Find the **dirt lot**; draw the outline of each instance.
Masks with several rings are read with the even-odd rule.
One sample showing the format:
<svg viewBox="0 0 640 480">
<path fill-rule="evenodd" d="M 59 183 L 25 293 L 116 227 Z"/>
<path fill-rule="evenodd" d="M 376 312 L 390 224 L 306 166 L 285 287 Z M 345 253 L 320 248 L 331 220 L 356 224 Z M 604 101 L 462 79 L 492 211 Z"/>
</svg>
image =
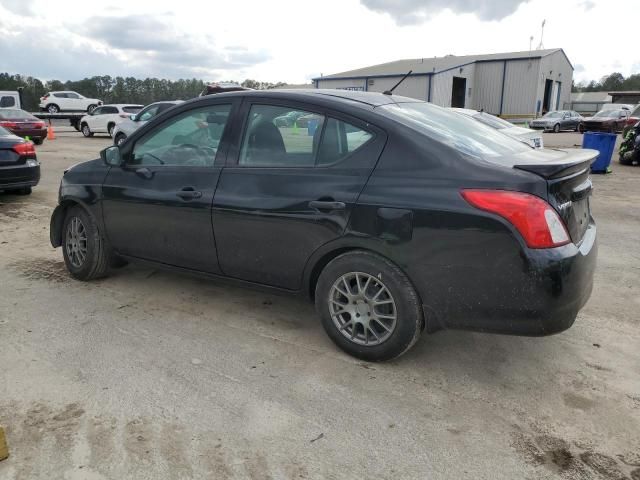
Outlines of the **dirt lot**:
<svg viewBox="0 0 640 480">
<path fill-rule="evenodd" d="M 38 148 L 43 174 L 41 185 L 28 197 L 0 194 L 0 423 L 6 430 L 11 457 L 0 464 L 0 479 L 302 479 L 306 478 L 387 479 L 607 479 L 640 478 L 640 168 L 613 165 L 613 175 L 594 176 L 593 211 L 599 225 L 599 263 L 593 296 L 572 329 L 557 336 L 534 339 L 450 331 L 424 337 L 407 356 L 387 364 L 364 364 L 339 352 L 324 334 L 311 305 L 297 300 L 131 266 L 98 283 L 72 281 L 65 272 L 61 252 L 48 244 L 49 221 L 62 171 L 71 164 L 92 158 L 111 141 L 106 137 L 87 139 L 59 130 L 57 139 Z M 546 146 L 580 144 L 580 134 L 545 135 Z"/>
</svg>

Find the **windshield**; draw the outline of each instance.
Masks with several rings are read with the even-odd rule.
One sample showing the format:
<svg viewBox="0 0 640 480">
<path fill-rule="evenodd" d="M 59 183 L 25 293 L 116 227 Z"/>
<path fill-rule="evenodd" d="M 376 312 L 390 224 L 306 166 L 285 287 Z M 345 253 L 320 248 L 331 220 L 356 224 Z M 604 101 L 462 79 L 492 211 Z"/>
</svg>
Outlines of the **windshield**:
<svg viewBox="0 0 640 480">
<path fill-rule="evenodd" d="M 485 113 L 480 113 L 472 117 L 478 121 L 495 129 L 502 129 L 511 128 L 515 126 L 507 121 L 493 115 Z"/>
<path fill-rule="evenodd" d="M 610 110 L 606 111 L 602 111 L 598 112 L 593 116 L 596 117 L 615 117 L 619 116 L 620 110 Z"/>
<path fill-rule="evenodd" d="M 0 112 L 0 119 L 10 119 L 14 120 L 18 119 L 33 120 L 37 120 L 34 116 L 27 112 L 22 110 L 16 109 L 2 109 Z"/>
<path fill-rule="evenodd" d="M 543 116 L 543 118 L 558 118 L 562 117 L 564 112 L 552 111 L 554 112 L 550 112 Z"/>
<path fill-rule="evenodd" d="M 387 116 L 435 140 L 446 144 L 462 152 L 479 158 L 509 155 L 529 151 L 530 147 L 499 132 L 467 116 L 427 103 L 401 103 L 384 105 L 377 108 Z"/>
</svg>

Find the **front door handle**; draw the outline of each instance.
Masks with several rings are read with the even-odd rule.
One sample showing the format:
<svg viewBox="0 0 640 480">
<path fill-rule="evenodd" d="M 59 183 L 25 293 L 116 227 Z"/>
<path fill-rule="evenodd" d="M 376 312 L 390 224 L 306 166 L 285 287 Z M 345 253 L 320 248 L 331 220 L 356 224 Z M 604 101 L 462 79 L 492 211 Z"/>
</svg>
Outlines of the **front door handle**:
<svg viewBox="0 0 640 480">
<path fill-rule="evenodd" d="M 153 172 L 147 168 L 146 167 L 142 167 L 135 170 L 135 173 L 140 176 L 146 179 L 151 179 L 153 176 Z"/>
<path fill-rule="evenodd" d="M 343 210 L 346 208 L 346 204 L 344 202 L 330 201 L 323 201 L 318 200 L 314 201 L 310 201 L 308 205 L 311 208 L 322 211 L 328 211 Z"/>
<path fill-rule="evenodd" d="M 186 187 L 176 193 L 176 195 L 184 200 L 196 199 L 202 197 L 202 192 L 194 190 L 192 187 Z"/>
</svg>

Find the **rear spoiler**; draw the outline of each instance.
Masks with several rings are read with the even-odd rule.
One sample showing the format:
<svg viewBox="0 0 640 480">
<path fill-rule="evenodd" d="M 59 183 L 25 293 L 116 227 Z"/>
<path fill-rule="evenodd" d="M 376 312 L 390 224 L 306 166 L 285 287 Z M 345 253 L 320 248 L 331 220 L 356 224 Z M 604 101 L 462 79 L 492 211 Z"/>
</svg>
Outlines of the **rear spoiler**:
<svg viewBox="0 0 640 480">
<path fill-rule="evenodd" d="M 514 165 L 514 168 L 536 174 L 546 179 L 553 179 L 572 175 L 590 168 L 591 163 L 599 156 L 599 151 L 588 149 L 574 150 L 576 151 L 562 150 L 567 153 L 566 159 L 546 162 L 526 163 Z"/>
</svg>

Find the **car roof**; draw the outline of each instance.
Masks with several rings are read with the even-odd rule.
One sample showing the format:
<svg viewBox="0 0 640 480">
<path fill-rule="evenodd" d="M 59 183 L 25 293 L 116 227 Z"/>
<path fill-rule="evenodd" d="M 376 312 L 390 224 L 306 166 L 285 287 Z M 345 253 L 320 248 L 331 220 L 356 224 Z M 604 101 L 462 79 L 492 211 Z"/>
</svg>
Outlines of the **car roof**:
<svg viewBox="0 0 640 480">
<path fill-rule="evenodd" d="M 408 103 L 427 103 L 421 100 L 395 95 L 386 95 L 382 93 L 331 89 L 271 89 L 267 90 L 249 90 L 233 92 L 226 92 L 196 98 L 198 100 L 214 97 L 234 97 L 238 96 L 250 98 L 254 96 L 259 97 L 266 97 L 304 101 L 323 100 L 333 103 L 349 103 L 352 105 L 358 104 L 376 107 L 389 104 Z"/>
<path fill-rule="evenodd" d="M 144 105 L 136 104 L 132 104 L 126 103 L 128 104 L 109 104 L 99 106 L 101 107 L 116 107 L 120 108 L 127 107 L 144 108 Z"/>
</svg>

